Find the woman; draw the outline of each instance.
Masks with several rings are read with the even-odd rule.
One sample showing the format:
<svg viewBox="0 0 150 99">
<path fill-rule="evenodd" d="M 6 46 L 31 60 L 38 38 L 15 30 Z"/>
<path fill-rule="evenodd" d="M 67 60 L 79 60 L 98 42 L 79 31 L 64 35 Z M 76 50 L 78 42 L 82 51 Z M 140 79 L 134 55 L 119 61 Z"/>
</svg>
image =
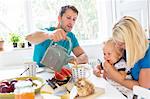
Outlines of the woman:
<svg viewBox="0 0 150 99">
<path fill-rule="evenodd" d="M 149 44 L 144 31 L 141 26 L 136 19 L 133 18 L 128 16 L 125 16 L 114 26 L 113 31 L 113 39 L 115 42 L 117 47 L 121 49 L 125 50 L 126 54 L 127 66 L 131 66 L 132 67 L 131 72 L 131 74 L 133 78 L 133 80 L 129 80 L 125 79 L 124 78 L 107 60 L 104 64 L 104 68 L 107 77 L 115 81 L 128 88 L 132 89 L 134 85 L 138 85 L 146 88 L 150 88 L 150 44 Z"/>
</svg>

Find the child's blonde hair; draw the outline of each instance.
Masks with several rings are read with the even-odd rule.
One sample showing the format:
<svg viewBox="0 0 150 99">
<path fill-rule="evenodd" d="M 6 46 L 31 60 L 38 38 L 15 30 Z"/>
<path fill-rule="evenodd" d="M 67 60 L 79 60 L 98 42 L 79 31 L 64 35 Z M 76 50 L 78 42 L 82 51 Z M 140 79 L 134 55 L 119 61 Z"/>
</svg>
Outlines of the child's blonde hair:
<svg viewBox="0 0 150 99">
<path fill-rule="evenodd" d="M 148 43 L 145 32 L 144 31 L 142 28 L 142 27 L 138 21 L 132 17 L 126 16 L 124 17 L 114 26 L 113 31 L 113 39 L 116 41 L 124 42 L 125 44 L 127 56 L 127 66 L 132 66 L 139 60 L 144 57 L 145 54 L 148 48 Z"/>
<path fill-rule="evenodd" d="M 120 58 L 122 57 L 122 51 L 115 47 L 115 43 L 111 37 L 110 39 L 105 42 L 104 43 L 104 47 L 103 48 L 109 47 L 113 49 L 113 52 L 115 52 L 119 59 Z"/>
</svg>

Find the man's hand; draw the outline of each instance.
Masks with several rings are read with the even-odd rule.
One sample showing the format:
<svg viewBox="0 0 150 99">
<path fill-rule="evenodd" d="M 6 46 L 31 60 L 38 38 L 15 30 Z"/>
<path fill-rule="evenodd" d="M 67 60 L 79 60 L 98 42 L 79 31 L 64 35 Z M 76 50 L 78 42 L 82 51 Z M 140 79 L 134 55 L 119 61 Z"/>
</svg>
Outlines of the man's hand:
<svg viewBox="0 0 150 99">
<path fill-rule="evenodd" d="M 55 42 L 57 42 L 61 40 L 65 40 L 66 39 L 66 35 L 67 33 L 62 29 L 57 29 L 53 32 L 55 33 L 50 34 L 49 37 L 49 38 Z"/>
<path fill-rule="evenodd" d="M 70 60 L 69 63 L 76 65 L 78 64 L 76 59 L 73 55 L 73 59 Z"/>
</svg>

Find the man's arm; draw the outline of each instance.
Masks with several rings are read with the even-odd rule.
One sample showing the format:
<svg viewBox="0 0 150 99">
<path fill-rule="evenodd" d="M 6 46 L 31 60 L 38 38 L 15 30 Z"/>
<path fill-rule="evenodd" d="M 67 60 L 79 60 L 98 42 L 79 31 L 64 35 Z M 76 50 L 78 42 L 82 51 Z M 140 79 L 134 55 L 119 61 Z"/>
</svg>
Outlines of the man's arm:
<svg viewBox="0 0 150 99">
<path fill-rule="evenodd" d="M 66 38 L 66 32 L 62 29 L 57 29 L 54 31 L 50 31 L 53 33 L 49 33 L 43 32 L 41 31 L 30 34 L 27 36 L 26 35 L 26 40 L 27 40 L 32 43 L 35 44 L 41 43 L 42 42 L 48 39 L 50 39 L 54 41 L 55 42 L 57 42 L 61 40 L 65 40 Z"/>
<path fill-rule="evenodd" d="M 73 51 L 73 52 L 76 57 L 76 61 L 78 64 L 87 63 L 88 63 L 88 57 L 84 51 L 80 46 L 78 46 L 74 48 Z"/>
<path fill-rule="evenodd" d="M 26 36 L 26 40 L 34 44 L 37 44 L 42 42 L 46 40 L 51 38 L 51 35 L 47 34 L 49 33 L 41 32 L 36 32 L 31 34 L 30 34 Z"/>
</svg>

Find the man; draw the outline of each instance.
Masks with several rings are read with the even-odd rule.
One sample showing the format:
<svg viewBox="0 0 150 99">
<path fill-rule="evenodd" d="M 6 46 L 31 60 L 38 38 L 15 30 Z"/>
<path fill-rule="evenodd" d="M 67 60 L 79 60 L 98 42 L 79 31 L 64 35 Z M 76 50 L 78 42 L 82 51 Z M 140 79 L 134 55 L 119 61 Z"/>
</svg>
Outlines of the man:
<svg viewBox="0 0 150 99">
<path fill-rule="evenodd" d="M 35 44 L 35 46 L 33 60 L 36 61 L 39 66 L 43 66 L 40 62 L 43 56 L 51 41 L 57 42 L 57 44 L 67 49 L 68 51 L 69 47 L 69 43 L 66 39 L 67 36 L 71 38 L 72 46 L 72 52 L 73 52 L 75 56 L 75 60 L 78 64 L 81 63 L 86 63 L 88 62 L 88 58 L 84 51 L 83 50 L 80 46 L 77 39 L 73 33 L 71 31 L 74 25 L 78 15 L 78 11 L 74 6 L 68 5 L 66 6 L 61 7 L 61 10 L 58 17 L 58 23 L 57 27 L 55 27 L 45 28 L 46 31 L 39 31 L 34 33 L 27 36 L 26 39 L 27 40 L 30 42 Z"/>
</svg>

